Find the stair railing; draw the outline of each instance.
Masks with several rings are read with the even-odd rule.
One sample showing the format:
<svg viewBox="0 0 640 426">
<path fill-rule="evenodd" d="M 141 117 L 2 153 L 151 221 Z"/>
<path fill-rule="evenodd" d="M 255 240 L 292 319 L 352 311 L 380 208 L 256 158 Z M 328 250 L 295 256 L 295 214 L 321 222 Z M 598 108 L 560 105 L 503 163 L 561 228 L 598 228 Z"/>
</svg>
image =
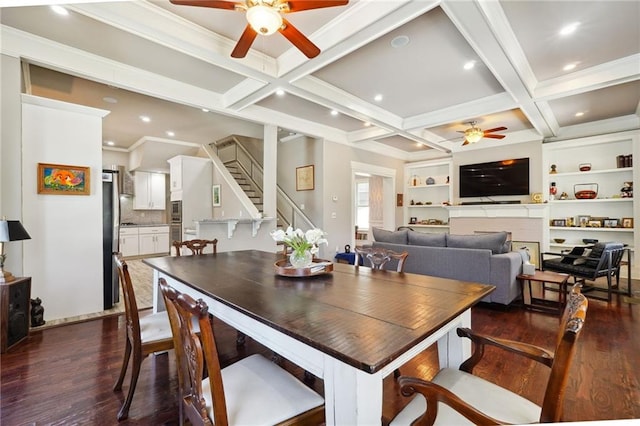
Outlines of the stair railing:
<svg viewBox="0 0 640 426">
<path fill-rule="evenodd" d="M 230 164 L 237 165 L 245 177 L 250 180 L 252 188 L 256 188 L 262 199 L 263 191 L 262 185 L 264 173 L 261 165 L 233 135 L 225 140 L 226 144 L 234 146 L 232 158 L 225 158 L 224 163 L 225 167 Z M 310 219 L 282 189 L 279 185 L 276 185 L 276 210 L 278 226 L 291 226 L 294 228 L 309 229 L 316 227 Z M 219 152 L 218 146 L 216 146 L 217 152 Z"/>
</svg>

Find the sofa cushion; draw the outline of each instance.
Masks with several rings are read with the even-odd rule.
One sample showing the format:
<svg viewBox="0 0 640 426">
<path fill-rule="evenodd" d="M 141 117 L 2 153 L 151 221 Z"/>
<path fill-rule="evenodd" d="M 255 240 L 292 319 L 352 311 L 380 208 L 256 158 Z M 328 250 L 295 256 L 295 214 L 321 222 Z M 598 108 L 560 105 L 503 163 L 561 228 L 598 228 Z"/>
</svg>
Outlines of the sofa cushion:
<svg viewBox="0 0 640 426">
<path fill-rule="evenodd" d="M 446 247 L 446 233 L 425 233 L 408 230 L 408 244 L 411 245 L 427 246 L 436 247 Z"/>
<path fill-rule="evenodd" d="M 505 248 L 505 244 L 509 233 L 503 231 L 494 233 L 475 235 L 458 235 L 448 234 L 446 237 L 447 247 L 478 249 L 487 249 L 491 250 L 492 254 L 501 254 Z"/>
<path fill-rule="evenodd" d="M 373 227 L 372 231 L 375 241 L 380 242 L 384 242 L 398 244 L 407 244 L 408 239 L 407 235 L 409 230 L 404 229 L 397 231 L 390 231 L 379 228 Z"/>
</svg>

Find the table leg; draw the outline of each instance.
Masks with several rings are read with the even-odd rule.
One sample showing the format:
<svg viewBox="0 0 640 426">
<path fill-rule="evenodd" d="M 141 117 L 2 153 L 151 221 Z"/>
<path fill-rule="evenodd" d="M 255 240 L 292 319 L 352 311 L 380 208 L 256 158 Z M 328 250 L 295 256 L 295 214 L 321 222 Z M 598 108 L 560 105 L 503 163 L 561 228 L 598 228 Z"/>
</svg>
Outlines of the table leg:
<svg viewBox="0 0 640 426">
<path fill-rule="evenodd" d="M 471 328 L 471 310 L 469 309 L 459 316 L 460 323 L 450 328 L 446 334 L 438 340 L 438 351 L 440 368 L 451 368 L 458 369 L 461 364 L 471 356 L 471 340 L 459 337 L 456 331 L 458 327 L 462 327 Z"/>
<path fill-rule="evenodd" d="M 334 358 L 327 356 L 325 360 L 324 382 L 325 396 L 325 418 L 326 425 L 380 425 L 382 417 L 383 378 L 382 373 L 370 374 L 350 366 Z"/>
</svg>

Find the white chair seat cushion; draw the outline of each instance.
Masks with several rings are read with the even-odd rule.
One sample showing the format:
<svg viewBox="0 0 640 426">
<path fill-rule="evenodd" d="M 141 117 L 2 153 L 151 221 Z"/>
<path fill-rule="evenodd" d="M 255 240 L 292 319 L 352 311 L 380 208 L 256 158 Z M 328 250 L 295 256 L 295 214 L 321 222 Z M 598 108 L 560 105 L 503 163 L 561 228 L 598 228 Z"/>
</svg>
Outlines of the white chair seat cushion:
<svg viewBox="0 0 640 426">
<path fill-rule="evenodd" d="M 141 343 L 147 343 L 168 339 L 172 339 L 172 331 L 168 315 L 166 311 L 161 311 L 156 313 L 140 316 L 139 320 L 141 333 Z M 199 324 L 196 318 L 194 318 L 193 325 L 194 329 L 198 332 L 200 331 Z"/>
<path fill-rule="evenodd" d="M 539 423 L 541 407 L 522 397 L 510 391 L 478 377 L 459 370 L 446 368 L 440 371 L 432 381 L 449 390 L 480 411 L 498 420 L 509 423 L 518 424 Z M 408 425 L 426 411 L 426 400 L 421 394 L 417 394 L 410 402 L 391 422 L 389 426 Z M 439 402 L 438 415 L 434 425 L 472 425 L 473 423 L 445 404 Z"/>
<path fill-rule="evenodd" d="M 229 425 L 273 425 L 324 404 L 322 397 L 282 368 L 260 355 L 255 354 L 241 360 L 223 369 L 222 374 L 227 410 Z M 203 392 L 210 418 L 213 419 L 213 414 L 209 378 L 202 380 Z"/>
</svg>

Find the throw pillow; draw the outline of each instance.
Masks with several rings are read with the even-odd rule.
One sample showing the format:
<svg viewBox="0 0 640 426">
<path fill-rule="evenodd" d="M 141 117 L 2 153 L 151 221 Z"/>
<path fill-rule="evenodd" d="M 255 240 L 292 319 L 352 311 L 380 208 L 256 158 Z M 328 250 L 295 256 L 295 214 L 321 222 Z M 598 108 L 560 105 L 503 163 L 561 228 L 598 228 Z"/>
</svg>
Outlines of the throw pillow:
<svg viewBox="0 0 640 426">
<path fill-rule="evenodd" d="M 446 237 L 447 243 L 447 247 L 479 249 L 488 249 L 492 251 L 492 254 L 499 254 L 503 253 L 508 233 L 504 231 L 487 234 L 473 235 L 456 235 L 448 234 Z"/>
<path fill-rule="evenodd" d="M 446 238 L 445 233 L 425 233 L 408 230 L 408 244 L 411 245 L 427 246 L 436 247 L 446 247 Z"/>
<path fill-rule="evenodd" d="M 375 242 L 382 242 L 398 244 L 407 244 L 408 239 L 407 235 L 409 230 L 405 229 L 398 231 L 390 231 L 375 227 L 371 229 L 373 234 Z"/>
</svg>

